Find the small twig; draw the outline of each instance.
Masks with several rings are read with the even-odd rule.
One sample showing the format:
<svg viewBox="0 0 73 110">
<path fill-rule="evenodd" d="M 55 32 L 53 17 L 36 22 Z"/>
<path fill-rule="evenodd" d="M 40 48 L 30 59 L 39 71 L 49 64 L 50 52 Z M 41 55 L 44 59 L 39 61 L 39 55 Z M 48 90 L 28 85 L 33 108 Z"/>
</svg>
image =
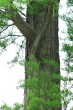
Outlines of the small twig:
<svg viewBox="0 0 73 110">
<path fill-rule="evenodd" d="M 22 15 L 26 17 L 26 14 L 25 14 L 19 10 L 18 10 Z"/>
<path fill-rule="evenodd" d="M 10 26 L 14 25 L 14 23 L 9 25 L 1 31 L 0 34 L 10 27 Z"/>
</svg>

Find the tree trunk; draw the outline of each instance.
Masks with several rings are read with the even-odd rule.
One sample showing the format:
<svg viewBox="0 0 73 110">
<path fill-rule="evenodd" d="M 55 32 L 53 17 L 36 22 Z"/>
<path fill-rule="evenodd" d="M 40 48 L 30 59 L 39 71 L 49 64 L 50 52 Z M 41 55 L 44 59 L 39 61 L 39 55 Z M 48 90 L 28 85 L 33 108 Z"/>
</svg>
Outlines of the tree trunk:
<svg viewBox="0 0 73 110">
<path fill-rule="evenodd" d="M 56 16 L 58 13 L 58 9 L 54 9 L 54 7 L 52 8 L 53 12 L 51 16 L 49 16 L 49 18 L 51 17 L 51 19 L 47 27 L 46 31 L 44 35 L 39 42 L 34 54 L 37 61 L 37 62 L 41 62 L 40 63 L 41 72 L 42 70 L 45 74 L 45 77 L 47 74 L 48 80 L 50 75 L 51 78 L 53 74 L 55 74 L 59 76 L 60 76 L 60 69 L 59 52 L 59 48 L 58 31 L 58 16 Z M 61 97 L 58 97 L 57 100 L 52 97 L 53 96 L 46 95 L 45 99 L 44 97 L 45 93 L 44 94 L 44 90 L 48 90 L 49 93 L 50 90 L 52 85 L 53 86 L 55 83 L 57 86 L 57 88 L 53 89 L 55 90 L 50 93 L 52 94 L 56 93 L 55 92 L 59 94 L 58 96 L 60 96 L 60 79 L 56 79 L 54 78 L 49 80 L 50 82 L 49 81 L 47 85 L 45 81 L 43 85 L 41 84 L 40 84 L 39 95 L 36 95 L 36 97 L 40 97 L 47 102 L 49 102 L 53 103 L 54 101 L 58 101 L 59 103 L 56 107 L 52 105 L 48 106 L 48 108 L 45 108 L 44 105 L 42 105 L 36 110 L 61 110 Z M 41 31 L 39 31 L 43 26 L 46 20 L 46 17 L 48 13 L 48 8 L 44 8 L 40 10 L 41 14 L 35 15 L 37 14 L 31 15 L 28 13 L 29 7 L 27 7 L 27 17 L 29 20 L 29 22 L 27 21 L 32 27 L 33 28 L 34 28 L 37 33 L 37 34 Z M 27 38 L 26 40 L 26 60 L 30 60 L 28 58 L 29 56 L 32 45 L 32 44 Z M 29 103 L 28 104 L 29 107 L 30 100 L 28 100 L 28 94 L 29 94 L 31 90 L 28 88 L 26 88 L 25 91 L 25 104 Z M 56 68 L 56 65 L 55 66 L 54 68 L 52 65 L 46 63 L 46 61 L 52 61 L 57 62 L 54 64 L 57 64 L 58 68 Z M 25 74 L 25 80 L 28 80 L 29 78 L 27 74 L 25 72 L 26 76 Z M 41 94 L 43 94 L 42 98 L 41 95 Z M 27 108 L 24 109 L 27 110 Z M 59 1 L 58 4 L 59 6 Z"/>
</svg>

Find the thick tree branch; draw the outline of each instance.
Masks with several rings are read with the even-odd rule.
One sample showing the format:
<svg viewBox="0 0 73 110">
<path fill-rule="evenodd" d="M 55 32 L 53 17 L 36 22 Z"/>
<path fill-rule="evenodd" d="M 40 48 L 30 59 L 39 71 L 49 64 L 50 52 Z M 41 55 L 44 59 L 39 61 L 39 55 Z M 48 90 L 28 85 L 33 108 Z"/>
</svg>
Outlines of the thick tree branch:
<svg viewBox="0 0 73 110">
<path fill-rule="evenodd" d="M 32 26 L 28 25 L 28 23 L 25 23 L 27 22 L 23 20 L 19 13 L 17 13 L 12 19 L 12 20 L 17 27 L 24 36 L 25 36 L 32 44 L 36 36 L 36 33 L 34 29 L 30 27 Z"/>
<path fill-rule="evenodd" d="M 18 9 L 16 8 L 13 8 L 13 6 L 16 7 L 15 6 L 11 0 L 10 7 L 6 7 L 3 12 L 3 10 L 0 10 L 0 13 L 3 13 L 11 15 L 11 19 L 14 23 L 16 26 L 20 31 L 23 35 L 24 36 L 31 42 L 29 43 L 33 43 L 33 42 L 36 36 L 36 33 L 34 29 L 25 21 L 23 19 L 19 13 L 18 14 Z"/>
</svg>

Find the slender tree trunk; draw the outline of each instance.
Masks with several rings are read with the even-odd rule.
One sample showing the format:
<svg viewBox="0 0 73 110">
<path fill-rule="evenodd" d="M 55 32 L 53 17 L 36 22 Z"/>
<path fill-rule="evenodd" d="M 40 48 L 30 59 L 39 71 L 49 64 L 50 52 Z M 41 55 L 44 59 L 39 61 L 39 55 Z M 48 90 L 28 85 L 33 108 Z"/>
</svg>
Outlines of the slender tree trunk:
<svg viewBox="0 0 73 110">
<path fill-rule="evenodd" d="M 46 31 L 44 35 L 39 42 L 39 43 L 35 52 L 35 56 L 37 61 L 40 62 L 40 66 L 42 71 L 44 71 L 44 73 L 48 74 L 48 79 L 50 75 L 51 77 L 51 75 L 56 73 L 57 74 L 60 76 L 60 68 L 59 53 L 59 47 L 58 32 L 58 16 L 55 15 L 58 13 L 58 9 L 54 9 L 53 7 L 53 10 L 52 8 L 53 12 L 51 16 L 48 17 L 51 17 L 50 23 L 48 25 Z M 29 21 L 30 22 L 26 21 L 32 26 L 32 28 L 36 29 L 35 30 L 37 34 L 39 31 L 43 26 L 46 20 L 46 17 L 48 13 L 48 8 L 40 10 L 42 14 L 38 15 L 29 15 L 28 12 L 28 8 L 30 7 L 27 7 L 27 18 Z M 31 49 L 32 46 L 31 41 L 30 43 L 28 39 L 26 39 L 27 43 L 26 41 L 26 60 L 28 60 L 29 53 Z M 51 67 L 53 66 L 46 64 L 48 63 L 45 63 L 43 59 L 47 59 L 49 61 L 55 61 L 58 65 L 58 69 L 56 68 Z M 52 84 L 56 83 L 58 86 L 58 87 L 56 91 L 53 91 L 53 93 L 55 92 L 59 92 L 60 95 L 60 79 L 53 79 L 55 80 L 51 80 Z M 40 107 L 40 110 L 61 110 L 61 106 L 57 106 L 55 107 L 54 107 L 46 109 L 44 107 Z M 25 92 L 25 103 L 29 103 L 29 100 L 27 98 L 28 94 L 28 90 L 26 87 Z M 48 101 L 54 100 L 50 98 L 52 97 L 47 97 L 46 95 L 46 99 L 43 99 L 47 101 L 50 100 Z M 25 74 L 25 80 L 29 79 L 28 78 L 27 74 L 26 76 Z M 53 85 L 47 84 L 49 89 L 51 89 L 49 88 Z M 44 88 L 42 90 L 44 96 L 44 89 L 46 89 L 44 85 Z M 61 97 L 58 101 L 60 102 L 60 105 L 61 105 Z M 39 98 L 41 96 L 40 94 Z M 40 86 L 41 88 L 41 83 Z M 41 90 L 40 93 L 41 95 Z M 25 109 L 27 110 L 26 107 Z M 58 3 L 59 5 L 59 2 Z M 30 93 L 30 90 L 29 91 Z"/>
</svg>

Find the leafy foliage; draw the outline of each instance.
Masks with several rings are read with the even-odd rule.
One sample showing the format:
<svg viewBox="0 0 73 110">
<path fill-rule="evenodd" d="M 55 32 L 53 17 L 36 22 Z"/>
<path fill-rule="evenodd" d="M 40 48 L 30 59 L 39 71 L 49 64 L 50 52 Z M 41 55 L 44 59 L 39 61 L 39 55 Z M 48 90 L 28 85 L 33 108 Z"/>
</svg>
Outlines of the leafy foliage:
<svg viewBox="0 0 73 110">
<path fill-rule="evenodd" d="M 1 0 L 0 3 L 0 7 L 4 7 L 8 6 L 11 1 L 12 0 Z"/>
<path fill-rule="evenodd" d="M 67 33 L 66 42 L 64 42 L 63 46 L 63 50 L 66 54 L 66 57 L 64 58 L 65 70 L 64 68 L 65 72 L 65 77 L 64 75 L 62 80 L 63 84 L 63 90 L 60 92 L 62 92 L 61 95 L 62 93 L 62 98 L 63 108 L 66 109 L 67 109 L 68 105 L 70 102 L 71 101 L 73 100 L 72 98 L 73 96 L 72 87 L 73 89 L 73 83 L 72 85 L 73 81 L 73 74 L 72 76 L 73 70 L 73 13 L 72 15 L 73 11 L 72 12 L 73 8 L 72 10 L 73 2 L 73 0 L 67 0 L 67 8 L 68 10 L 65 16 L 64 14 L 63 17 L 65 19 L 63 19 L 65 22 L 67 26 L 67 31 L 66 35 Z"/>
<path fill-rule="evenodd" d="M 27 69 L 26 73 L 28 76 L 28 78 L 25 83 L 25 90 L 27 87 L 28 91 L 28 102 L 25 106 L 25 109 L 28 110 L 40 110 L 41 107 L 47 110 L 50 109 L 55 109 L 57 105 L 59 108 L 61 105 L 60 106 L 61 102 L 60 104 L 61 96 L 59 90 L 59 84 L 56 82 L 60 80 L 60 77 L 58 73 L 49 73 L 45 72 L 42 70 L 41 69 L 39 63 L 38 63 L 33 55 L 31 55 L 29 59 L 30 60 L 26 62 L 26 69 L 27 67 L 26 71 Z M 55 66 L 54 64 L 54 61 L 50 63 L 53 64 L 53 68 Z M 49 61 L 46 62 L 49 63 Z"/>
<path fill-rule="evenodd" d="M 1 107 L 1 109 L 6 110 L 23 110 L 23 105 L 18 103 L 15 103 L 13 107 L 8 106 L 7 104 L 3 104 Z"/>
<path fill-rule="evenodd" d="M 10 108 L 7 104 L 4 104 L 0 107 L 4 110 L 11 110 L 11 106 Z"/>
<path fill-rule="evenodd" d="M 0 47 L 2 48 L 6 48 L 7 44 L 7 41 L 3 40 L 4 41 L 0 40 Z"/>
</svg>

